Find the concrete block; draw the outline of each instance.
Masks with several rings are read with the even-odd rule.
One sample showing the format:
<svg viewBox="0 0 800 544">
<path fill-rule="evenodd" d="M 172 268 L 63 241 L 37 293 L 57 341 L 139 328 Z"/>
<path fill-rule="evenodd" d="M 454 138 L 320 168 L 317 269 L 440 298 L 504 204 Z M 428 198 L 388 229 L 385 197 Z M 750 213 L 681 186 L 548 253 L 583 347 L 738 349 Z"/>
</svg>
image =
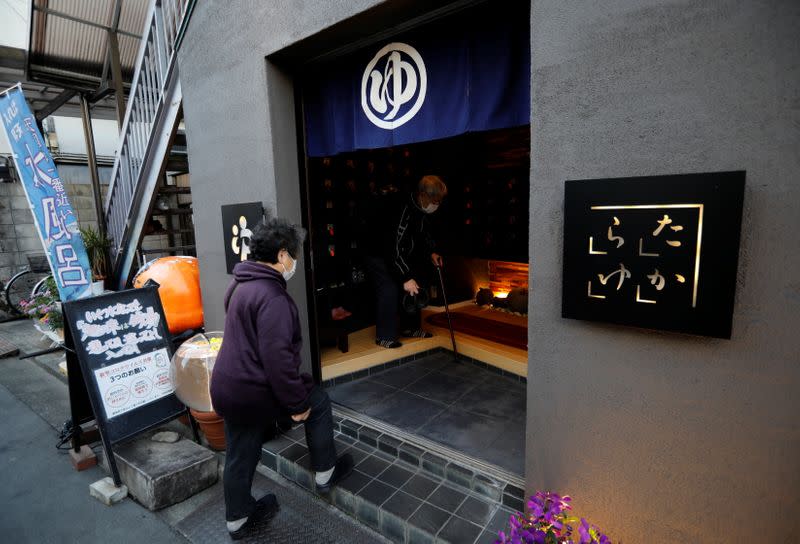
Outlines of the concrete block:
<svg viewBox="0 0 800 544">
<path fill-rule="evenodd" d="M 24 189 L 20 183 L 0 183 L 0 196 L 17 196 L 24 195 Z"/>
<path fill-rule="evenodd" d="M 11 252 L 0 252 L 0 267 L 6 267 L 13 266 L 17 265 L 17 253 Z"/>
<path fill-rule="evenodd" d="M 4 267 L 0 267 L 0 280 L 6 281 L 12 277 L 16 272 L 16 266 L 6 266 Z"/>
<path fill-rule="evenodd" d="M 90 218 L 85 220 L 81 217 L 79 217 L 79 222 L 80 228 L 90 228 L 96 230 L 99 228 L 95 219 L 95 215 L 96 214 L 92 213 Z"/>
<path fill-rule="evenodd" d="M 79 209 L 73 208 L 74 213 L 77 220 L 80 226 L 83 227 L 90 223 L 96 223 L 96 212 L 92 209 Z"/>
<path fill-rule="evenodd" d="M 18 253 L 18 246 L 16 238 L 0 238 L 0 252 L 7 252 Z"/>
<path fill-rule="evenodd" d="M 119 487 L 115 486 L 112 478 L 107 477 L 90 484 L 90 495 L 108 506 L 115 504 L 123 500 L 128 495 L 128 489 L 124 484 Z"/>
<path fill-rule="evenodd" d="M 34 222 L 32 213 L 28 207 L 18 209 L 11 209 L 12 216 L 12 220 L 14 224 L 33 224 Z"/>
<path fill-rule="evenodd" d="M 32 237 L 36 237 L 38 234 L 34 224 L 15 224 L 14 229 L 15 237 L 19 238 Z"/>
<path fill-rule="evenodd" d="M 44 249 L 41 240 L 37 237 L 26 237 L 22 238 L 17 238 L 17 243 L 18 251 L 22 252 L 37 253 L 43 253 Z"/>
<path fill-rule="evenodd" d="M 0 225 L 6 225 L 13 224 L 13 220 L 11 211 L 2 208 L 2 203 L 0 203 Z"/>
<path fill-rule="evenodd" d="M 10 199 L 11 205 L 11 209 L 29 209 L 29 204 L 27 198 L 24 196 L 12 196 Z"/>
<path fill-rule="evenodd" d="M 89 196 L 79 196 L 75 195 L 69 199 L 71 204 L 72 204 L 73 208 L 81 210 L 87 209 L 94 209 L 94 202 L 93 197 Z"/>
<path fill-rule="evenodd" d="M 74 184 L 66 184 L 65 189 L 67 193 L 70 197 L 74 195 L 79 196 L 89 196 L 91 197 L 93 193 L 91 185 L 87 184 Z"/>
<path fill-rule="evenodd" d="M 97 465 L 97 456 L 89 446 L 84 444 L 77 453 L 71 447 L 69 450 L 70 459 L 76 471 L 82 471 Z"/>
<path fill-rule="evenodd" d="M 132 496 L 150 510 L 157 510 L 175 504 L 184 500 L 214 484 L 218 478 L 218 461 L 214 453 L 190 440 L 183 440 L 173 443 L 152 442 L 148 437 L 141 437 L 115 447 L 115 458 L 122 482 L 126 484 Z"/>
<path fill-rule="evenodd" d="M 0 225 L 0 239 L 8 239 L 17 237 L 16 231 L 14 225 Z"/>
</svg>

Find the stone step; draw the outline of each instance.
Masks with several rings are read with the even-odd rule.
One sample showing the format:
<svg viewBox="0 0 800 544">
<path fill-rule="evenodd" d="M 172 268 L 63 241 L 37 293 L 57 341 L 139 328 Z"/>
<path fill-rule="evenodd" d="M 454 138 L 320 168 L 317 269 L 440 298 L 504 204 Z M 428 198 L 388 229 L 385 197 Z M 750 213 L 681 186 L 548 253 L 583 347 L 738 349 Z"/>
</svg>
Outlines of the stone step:
<svg viewBox="0 0 800 544">
<path fill-rule="evenodd" d="M 522 509 L 524 492 L 518 482 L 512 483 L 487 474 L 473 464 L 453 461 L 456 456 L 441 455 L 408 438 L 404 440 L 358 421 L 337 416 L 335 435 L 338 454 L 348 453 L 353 456 L 356 466 L 354 472 L 334 489 L 327 499 L 336 507 L 376 530 L 394 542 L 405 543 L 439 543 L 478 544 L 495 542 L 498 531 L 505 528 L 513 511 Z M 265 444 L 262 451 L 262 464 L 311 492 L 316 493 L 303 427 L 300 426 Z"/>
</svg>

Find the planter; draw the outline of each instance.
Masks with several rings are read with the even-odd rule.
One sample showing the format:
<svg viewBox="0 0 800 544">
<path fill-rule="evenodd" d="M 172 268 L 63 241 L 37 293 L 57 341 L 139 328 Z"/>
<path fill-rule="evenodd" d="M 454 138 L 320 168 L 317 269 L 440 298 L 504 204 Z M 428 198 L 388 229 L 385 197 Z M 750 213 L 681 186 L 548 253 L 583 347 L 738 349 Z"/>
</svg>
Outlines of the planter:
<svg viewBox="0 0 800 544">
<path fill-rule="evenodd" d="M 190 409 L 191 414 L 197 421 L 201 430 L 205 436 L 211 448 L 218 451 L 225 450 L 226 444 L 224 430 L 224 420 L 215 412 L 202 412 L 194 409 Z"/>
</svg>

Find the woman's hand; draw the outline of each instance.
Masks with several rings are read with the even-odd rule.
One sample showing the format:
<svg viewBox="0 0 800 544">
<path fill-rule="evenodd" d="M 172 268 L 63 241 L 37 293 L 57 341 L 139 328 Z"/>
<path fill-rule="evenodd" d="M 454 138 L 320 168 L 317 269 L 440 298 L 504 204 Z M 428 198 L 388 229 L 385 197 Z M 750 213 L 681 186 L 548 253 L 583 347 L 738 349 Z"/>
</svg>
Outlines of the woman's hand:
<svg viewBox="0 0 800 544">
<path fill-rule="evenodd" d="M 291 419 L 295 422 L 297 423 L 302 422 L 308 419 L 309 416 L 311 411 L 311 408 L 300 414 L 291 415 Z"/>
</svg>

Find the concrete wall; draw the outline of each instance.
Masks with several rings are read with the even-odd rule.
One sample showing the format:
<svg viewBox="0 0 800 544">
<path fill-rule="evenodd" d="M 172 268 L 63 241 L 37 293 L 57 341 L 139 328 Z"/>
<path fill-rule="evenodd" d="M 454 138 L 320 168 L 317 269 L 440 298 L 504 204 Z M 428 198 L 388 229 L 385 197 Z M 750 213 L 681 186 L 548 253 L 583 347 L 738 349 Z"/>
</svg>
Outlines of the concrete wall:
<svg viewBox="0 0 800 544">
<path fill-rule="evenodd" d="M 609 530 L 613 538 L 627 542 L 800 542 L 800 282 L 799 211 L 800 199 L 800 61 L 800 4 L 795 1 L 679 1 L 641 0 L 576 2 L 532 1 L 532 151 L 530 256 L 535 297 L 531 298 L 527 476 L 530 489 L 547 488 L 574 494 L 576 510 Z M 561 319 L 563 180 L 729 170 L 748 171 L 732 340 L 725 341 Z"/>
<path fill-rule="evenodd" d="M 26 254 L 40 254 L 44 252 L 22 185 L 18 183 L 0 183 L 0 285 L 4 284 L 8 279 L 28 265 Z M 81 226 L 97 227 L 97 220 L 94 205 L 92 188 L 89 182 L 88 170 L 85 166 L 67 165 L 59 165 L 58 170 L 71 204 Z M 101 168 L 100 173 L 101 179 L 107 179 L 110 175 L 110 168 Z M 101 185 L 101 192 L 104 197 L 108 185 Z"/>
<path fill-rule="evenodd" d="M 266 56 L 378 2 L 368 0 L 326 2 L 197 2 L 179 54 L 179 66 L 184 98 L 184 112 L 192 178 L 193 205 L 206 327 L 221 330 L 223 323 L 223 295 L 231 277 L 226 272 L 220 205 L 257 201 L 262 201 L 269 212 L 301 223 L 300 180 L 298 170 L 292 82 L 280 69 L 267 61 Z M 301 268 L 289 284 L 289 291 L 300 308 L 304 339 L 308 338 L 305 270 Z M 310 353 L 306 343 L 303 359 L 306 367 L 310 364 Z"/>
</svg>

